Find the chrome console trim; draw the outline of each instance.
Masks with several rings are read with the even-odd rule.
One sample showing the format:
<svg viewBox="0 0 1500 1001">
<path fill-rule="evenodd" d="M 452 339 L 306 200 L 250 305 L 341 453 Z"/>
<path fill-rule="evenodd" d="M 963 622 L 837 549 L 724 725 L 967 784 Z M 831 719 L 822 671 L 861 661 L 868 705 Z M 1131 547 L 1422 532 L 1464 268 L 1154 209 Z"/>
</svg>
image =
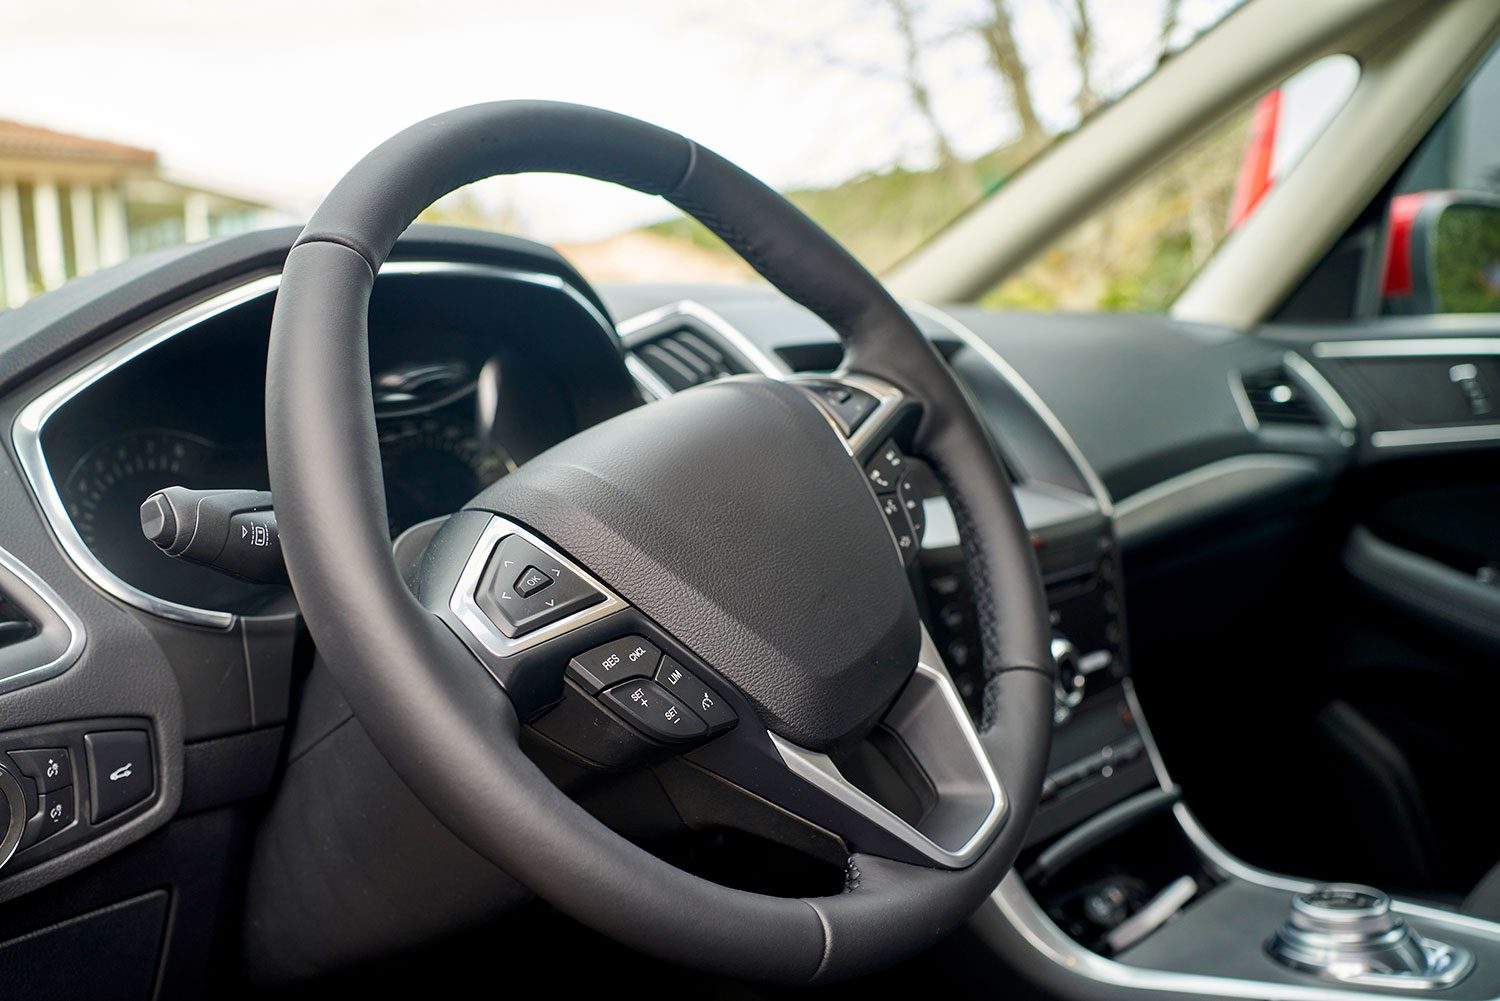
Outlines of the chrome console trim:
<svg viewBox="0 0 1500 1001">
<path fill-rule="evenodd" d="M 163 599 L 123 580 L 104 565 L 81 538 L 62 501 L 40 440 L 48 420 L 63 406 L 94 383 L 156 347 L 218 315 L 275 292 L 281 280 L 280 273 L 260 274 L 160 319 L 39 393 L 19 413 L 11 428 L 12 441 L 26 479 L 55 538 L 74 566 L 99 589 L 129 606 L 159 617 L 209 629 L 229 629 L 238 617 L 227 611 L 197 607 Z M 608 319 L 582 292 L 561 277 L 548 273 L 480 263 L 431 261 L 394 261 L 381 268 L 380 276 L 462 275 L 492 278 L 549 288 L 564 294 L 613 339 L 616 334 Z"/>
<path fill-rule="evenodd" d="M 809 784 L 875 824 L 936 864 L 949 868 L 962 868 L 974 861 L 989 845 L 1007 817 L 1009 806 L 1004 790 L 979 739 L 967 709 L 952 682 L 930 637 L 924 628 L 919 662 L 914 677 L 934 687 L 969 752 L 979 766 L 991 797 L 990 808 L 961 846 L 940 845 L 851 783 L 827 755 L 800 747 L 769 731 L 768 736 L 789 770 Z"/>
<path fill-rule="evenodd" d="M 1412 338 L 1335 341 L 1323 341 L 1313 344 L 1313 354 L 1320 358 L 1398 358 L 1443 356 L 1492 355 L 1500 354 L 1500 337 L 1457 336 L 1453 337 Z"/>
<path fill-rule="evenodd" d="M 1340 359 L 1382 359 L 1481 356 L 1500 355 L 1500 337 L 1474 336 L 1453 336 L 1449 337 L 1379 339 L 1317 342 L 1313 346 L 1313 354 L 1319 358 Z M 1488 423 L 1375 431 L 1370 436 L 1370 445 L 1378 449 L 1467 444 L 1500 440 L 1500 423 Z"/>
<path fill-rule="evenodd" d="M 1340 439 L 1344 445 L 1353 445 L 1357 423 L 1356 416 L 1342 397 L 1315 366 L 1296 352 L 1288 351 L 1283 354 L 1283 366 L 1299 379 L 1320 401 L 1324 407 L 1334 418 L 1343 430 Z"/>
</svg>

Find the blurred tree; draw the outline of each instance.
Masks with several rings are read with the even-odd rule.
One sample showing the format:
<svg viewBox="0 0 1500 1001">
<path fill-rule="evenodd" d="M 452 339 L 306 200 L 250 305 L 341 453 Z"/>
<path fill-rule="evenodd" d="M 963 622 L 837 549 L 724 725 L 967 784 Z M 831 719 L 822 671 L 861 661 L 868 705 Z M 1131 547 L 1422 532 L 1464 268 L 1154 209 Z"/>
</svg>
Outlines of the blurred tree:
<svg viewBox="0 0 1500 1001">
<path fill-rule="evenodd" d="M 1029 150 L 1038 150 L 1047 143 L 1048 135 L 1038 116 L 1031 91 L 1027 68 L 1015 39 L 1012 14 L 1007 0 L 987 0 L 986 16 L 973 27 L 986 47 L 992 64 L 999 74 L 1020 128 L 1019 145 Z"/>
</svg>

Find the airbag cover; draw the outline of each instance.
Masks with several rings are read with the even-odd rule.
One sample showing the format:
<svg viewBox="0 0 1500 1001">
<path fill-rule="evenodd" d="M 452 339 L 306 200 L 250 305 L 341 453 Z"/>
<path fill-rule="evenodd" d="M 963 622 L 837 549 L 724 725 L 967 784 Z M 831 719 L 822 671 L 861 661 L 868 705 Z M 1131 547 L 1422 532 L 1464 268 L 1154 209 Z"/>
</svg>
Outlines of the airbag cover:
<svg viewBox="0 0 1500 1001">
<path fill-rule="evenodd" d="M 596 425 L 538 456 L 476 497 L 468 507 L 500 512 L 544 535 L 740 687 L 773 731 L 808 748 L 831 750 L 867 732 L 914 670 L 920 640 L 918 615 L 909 584 L 878 507 L 858 468 L 816 406 L 795 388 L 770 379 L 745 377 L 694 388 Z"/>
</svg>

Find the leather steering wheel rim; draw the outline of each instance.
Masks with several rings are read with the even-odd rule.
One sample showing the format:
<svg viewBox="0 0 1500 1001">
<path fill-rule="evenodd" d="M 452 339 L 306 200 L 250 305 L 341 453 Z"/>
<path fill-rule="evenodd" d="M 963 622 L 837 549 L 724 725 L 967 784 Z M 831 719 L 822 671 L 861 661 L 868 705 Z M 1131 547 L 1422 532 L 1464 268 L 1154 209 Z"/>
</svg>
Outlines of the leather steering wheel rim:
<svg viewBox="0 0 1500 1001">
<path fill-rule="evenodd" d="M 500 102 L 461 109 L 420 122 L 372 151 L 332 190 L 300 235 L 286 262 L 274 313 L 267 377 L 267 450 L 287 568 L 310 630 L 357 718 L 392 766 L 440 820 L 472 848 L 566 913 L 629 946 L 680 964 L 747 979 L 805 983 L 864 973 L 924 948 L 972 914 L 1014 863 L 1038 801 L 1050 737 L 1053 692 L 1047 609 L 1030 542 L 993 441 L 951 371 L 881 284 L 826 233 L 777 194 L 722 158 L 674 133 L 597 109 L 541 102 Z M 368 361 L 367 311 L 375 275 L 399 236 L 423 209 L 449 191 L 490 175 L 536 171 L 576 173 L 662 196 L 707 225 L 782 292 L 828 321 L 846 345 L 845 371 L 878 376 L 919 400 L 925 408 L 911 448 L 937 471 L 957 517 L 980 618 L 987 683 L 981 741 L 1009 796 L 1009 818 L 987 849 L 963 869 L 935 869 L 867 855 L 851 857 L 845 893 L 829 897 L 779 898 L 726 888 L 675 868 L 610 831 L 552 785 L 518 747 L 520 723 L 508 699 L 450 631 L 415 600 L 395 566 L 387 526 Z"/>
</svg>

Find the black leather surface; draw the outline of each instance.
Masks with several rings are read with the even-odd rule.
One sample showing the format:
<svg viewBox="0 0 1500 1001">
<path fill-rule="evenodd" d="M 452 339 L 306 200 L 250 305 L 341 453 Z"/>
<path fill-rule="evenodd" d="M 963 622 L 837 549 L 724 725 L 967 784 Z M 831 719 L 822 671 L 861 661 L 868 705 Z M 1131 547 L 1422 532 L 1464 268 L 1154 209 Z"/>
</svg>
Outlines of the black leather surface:
<svg viewBox="0 0 1500 1001">
<path fill-rule="evenodd" d="M 289 256 L 273 326 L 268 382 L 268 449 L 288 567 L 311 630 L 355 713 L 393 767 L 459 837 L 556 906 L 622 942 L 676 962 L 740 977 L 797 982 L 856 974 L 923 947 L 964 919 L 982 902 L 1014 859 L 1036 804 L 1050 731 L 1051 687 L 1044 602 L 1028 539 L 991 443 L 945 365 L 876 281 L 799 211 L 740 171 L 670 132 L 590 109 L 524 103 L 480 106 L 432 119 L 387 142 L 340 182 Z M 954 492 L 986 633 L 990 723 L 985 740 L 1011 799 L 1010 821 L 988 851 L 965 871 L 943 871 L 856 857 L 861 876 L 838 898 L 792 900 L 731 890 L 688 875 L 609 833 L 549 783 L 515 746 L 518 724 L 508 703 L 459 643 L 417 605 L 398 575 L 387 541 L 368 372 L 365 313 L 373 269 L 414 214 L 446 191 L 489 173 L 548 168 L 610 179 L 666 195 L 699 216 L 791 296 L 819 311 L 846 339 L 854 366 L 889 376 L 928 403 L 917 449 L 938 468 Z M 471 766 L 455 774 L 449 764 L 460 759 Z"/>
<path fill-rule="evenodd" d="M 806 394 L 784 383 L 758 378 L 724 382 L 685 392 L 598 425 L 549 450 L 485 491 L 469 505 L 506 515 L 544 534 L 730 679 L 755 704 L 768 728 L 805 747 L 827 750 L 866 733 L 904 685 L 918 656 L 920 625 L 912 592 L 870 489 Z"/>
</svg>

